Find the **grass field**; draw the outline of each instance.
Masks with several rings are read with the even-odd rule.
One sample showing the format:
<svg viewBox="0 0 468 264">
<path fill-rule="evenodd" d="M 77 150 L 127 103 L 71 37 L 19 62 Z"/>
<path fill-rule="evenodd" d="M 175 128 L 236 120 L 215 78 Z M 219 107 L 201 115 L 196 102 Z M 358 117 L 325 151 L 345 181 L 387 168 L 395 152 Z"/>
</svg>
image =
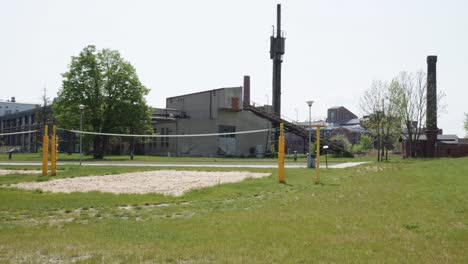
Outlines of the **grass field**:
<svg viewBox="0 0 468 264">
<path fill-rule="evenodd" d="M 203 157 L 175 157 L 153 156 L 138 155 L 134 156 L 134 161 L 130 161 L 130 157 L 123 155 L 115 155 L 105 156 L 103 160 L 94 160 L 92 155 L 83 155 L 83 162 L 111 162 L 115 161 L 149 163 L 214 163 L 212 162 L 221 163 L 228 163 L 226 164 L 234 163 L 238 164 L 243 163 L 260 163 L 258 164 L 268 163 L 277 164 L 277 158 L 237 158 Z M 42 161 L 42 153 L 14 153 L 11 162 L 34 161 Z M 367 156 L 351 158 L 335 158 L 328 154 L 328 161 L 331 163 L 338 163 L 350 161 L 356 162 L 363 161 L 374 161 L 376 158 Z M 69 155 L 65 153 L 59 153 L 58 158 L 59 161 L 63 161 L 78 162 L 80 158 L 78 154 Z M 289 164 L 301 163 L 306 164 L 306 157 L 303 155 L 299 155 L 296 163 L 293 159 L 293 155 L 285 155 L 285 162 Z M 0 154 L 0 162 L 5 162 L 10 161 L 7 154 Z M 397 160 L 401 157 L 392 156 L 391 159 Z M 325 163 L 325 157 L 323 154 L 321 160 Z"/>
<path fill-rule="evenodd" d="M 272 177 L 227 184 L 194 191 L 180 197 L 167 197 L 155 194 L 137 195 L 116 195 L 96 192 L 63 194 L 0 188 L 0 263 L 18 262 L 137 263 L 141 262 L 184 263 L 363 263 L 468 263 L 468 158 L 454 159 L 395 161 L 380 164 L 372 163 L 346 169 L 322 170 L 322 185 L 312 184 L 313 171 L 306 169 L 286 169 L 287 184 L 277 184 L 275 170 L 263 169 L 249 169 L 249 171 L 272 171 Z M 96 175 L 154 169 L 142 167 L 94 167 L 62 166 L 57 177 L 74 177 L 82 175 Z M 4 187 L 17 182 L 48 180 L 36 175 L 0 175 L 0 182 Z M 218 168 L 211 170 L 229 170 Z"/>
</svg>

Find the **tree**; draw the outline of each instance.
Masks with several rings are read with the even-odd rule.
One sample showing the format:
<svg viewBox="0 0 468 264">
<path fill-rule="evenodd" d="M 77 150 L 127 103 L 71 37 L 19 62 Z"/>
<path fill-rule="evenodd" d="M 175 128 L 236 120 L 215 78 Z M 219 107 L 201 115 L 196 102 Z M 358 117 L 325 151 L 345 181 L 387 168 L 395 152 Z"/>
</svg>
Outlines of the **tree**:
<svg viewBox="0 0 468 264">
<path fill-rule="evenodd" d="M 361 99 L 360 103 L 361 109 L 365 115 L 365 119 L 364 124 L 374 140 L 374 145 L 378 151 L 377 160 L 382 162 L 384 154 L 388 161 L 388 150 L 393 148 L 393 144 L 394 140 L 399 134 L 398 118 L 395 112 L 395 107 L 390 99 L 389 90 L 389 85 L 385 82 L 377 80 L 374 81 L 369 89 L 365 91 L 364 95 Z"/>
<path fill-rule="evenodd" d="M 423 71 L 419 71 L 415 74 L 405 72 L 401 72 L 398 76 L 393 79 L 389 88 L 390 96 L 392 102 L 395 107 L 395 110 L 400 119 L 409 144 L 409 148 L 410 156 L 414 156 L 414 142 L 418 140 L 420 136 L 424 131 L 426 112 L 426 75 Z"/>
<path fill-rule="evenodd" d="M 352 146 L 347 137 L 343 134 L 339 133 L 329 139 L 342 145 L 344 150 L 344 153 L 342 154 L 349 155 L 347 154 L 352 155 L 351 150 Z"/>
<path fill-rule="evenodd" d="M 47 95 L 47 89 L 45 86 L 43 89 L 43 94 L 41 95 L 41 99 L 43 103 L 41 109 L 40 107 L 40 111 L 37 111 L 37 116 L 36 118 L 37 120 L 42 126 L 48 124 L 52 121 L 52 114 L 50 110 L 50 99 Z"/>
<path fill-rule="evenodd" d="M 61 127 L 70 128 L 78 128 L 80 123 L 80 115 L 79 104 L 85 105 L 83 123 L 83 131 L 110 133 L 146 133 L 151 131 L 151 116 L 150 109 L 147 105 L 144 96 L 148 94 L 149 89 L 142 85 L 133 66 L 122 58 L 118 51 L 107 49 L 97 50 L 95 46 L 91 45 L 84 48 L 79 55 L 72 57 L 68 72 L 63 74 L 63 85 L 58 94 L 58 100 L 53 106 L 54 114 Z M 92 136 L 94 159 L 102 159 L 110 138 L 102 136 Z"/>
<path fill-rule="evenodd" d="M 373 145 L 374 146 L 372 138 L 368 135 L 365 134 L 361 135 L 359 143 L 356 146 L 356 151 L 360 151 L 365 152 L 373 149 Z"/>
<path fill-rule="evenodd" d="M 414 157 L 415 155 L 414 143 L 418 140 L 421 134 L 425 133 L 426 118 L 427 90 L 427 80 L 425 71 L 420 70 L 414 74 L 405 72 L 401 72 L 398 76 L 393 79 L 389 89 L 390 95 L 390 99 L 402 126 L 407 135 L 406 136 L 408 140 L 410 156 Z M 439 90 L 437 93 L 437 101 L 438 117 L 440 113 L 445 111 L 446 106 L 441 102 L 445 95 L 443 91 Z"/>
</svg>

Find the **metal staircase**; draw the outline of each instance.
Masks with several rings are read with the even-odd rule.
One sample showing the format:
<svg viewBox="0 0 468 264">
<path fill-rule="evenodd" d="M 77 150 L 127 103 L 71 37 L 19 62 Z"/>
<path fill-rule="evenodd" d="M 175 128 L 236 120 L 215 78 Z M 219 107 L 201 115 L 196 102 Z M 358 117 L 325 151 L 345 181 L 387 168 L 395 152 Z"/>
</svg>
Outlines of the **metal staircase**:
<svg viewBox="0 0 468 264">
<path fill-rule="evenodd" d="M 251 112 L 258 116 L 266 119 L 273 122 L 280 123 L 282 122 L 287 131 L 291 133 L 301 137 L 308 140 L 308 130 L 301 126 L 292 123 L 283 119 L 276 115 L 258 108 L 248 104 L 244 104 L 243 109 Z M 328 145 L 331 150 L 338 151 L 345 151 L 342 145 L 338 142 L 332 141 L 323 137 L 320 138 L 322 145 Z M 312 133 L 312 141 L 315 142 L 315 133 Z"/>
</svg>

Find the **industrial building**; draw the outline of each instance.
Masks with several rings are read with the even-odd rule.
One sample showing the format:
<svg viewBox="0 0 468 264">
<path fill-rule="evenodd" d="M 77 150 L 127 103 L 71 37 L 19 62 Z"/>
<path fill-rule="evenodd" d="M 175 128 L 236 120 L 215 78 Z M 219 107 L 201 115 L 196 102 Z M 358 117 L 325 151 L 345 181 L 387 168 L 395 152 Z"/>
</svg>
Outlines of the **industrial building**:
<svg viewBox="0 0 468 264">
<path fill-rule="evenodd" d="M 15 97 L 12 97 L 10 101 L 0 101 L 0 133 L 12 133 L 36 130 L 41 126 L 42 122 L 40 119 L 43 114 L 43 109 L 37 104 L 22 103 L 16 102 Z M 9 135 L 0 137 L 2 144 L 7 146 L 6 149 L 1 149 L 0 152 L 4 152 L 9 150 L 10 146 L 13 146 L 22 151 L 31 152 L 35 152 L 38 144 L 38 139 L 41 140 L 37 133 L 25 133 L 23 134 Z"/>
<path fill-rule="evenodd" d="M 16 102 L 16 101 L 15 97 L 11 97 L 11 100 L 0 100 L 0 116 L 3 116 L 12 114 L 37 108 L 39 106 L 38 104 L 26 103 L 22 103 Z"/>
<path fill-rule="evenodd" d="M 166 99 L 166 108 L 154 110 L 152 121 L 154 132 L 161 135 L 183 135 L 206 134 L 249 131 L 271 128 L 271 122 L 243 109 L 243 87 L 228 87 L 171 97 Z M 253 133 L 228 135 L 211 135 L 198 137 L 187 136 L 183 137 L 162 137 L 154 139 L 149 143 L 145 144 L 145 153 L 155 155 L 198 156 L 246 156 L 262 155 L 270 150 L 270 131 Z"/>
</svg>

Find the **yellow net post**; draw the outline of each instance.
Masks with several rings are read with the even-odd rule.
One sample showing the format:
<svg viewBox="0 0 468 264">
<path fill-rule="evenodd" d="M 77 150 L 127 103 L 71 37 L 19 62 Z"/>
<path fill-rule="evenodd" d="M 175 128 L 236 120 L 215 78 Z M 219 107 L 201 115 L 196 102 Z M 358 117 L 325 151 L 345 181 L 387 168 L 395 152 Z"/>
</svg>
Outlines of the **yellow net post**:
<svg viewBox="0 0 468 264">
<path fill-rule="evenodd" d="M 285 177 L 284 158 L 284 148 L 285 150 L 284 141 L 284 124 L 282 123 L 280 123 L 280 132 L 278 146 L 278 174 L 280 184 L 285 182 Z"/>
<path fill-rule="evenodd" d="M 55 162 L 57 167 L 58 158 L 59 144 L 59 138 L 56 134 L 56 143 L 55 141 L 56 145 L 55 143 L 56 148 L 55 155 Z"/>
<path fill-rule="evenodd" d="M 51 140 L 51 176 L 56 176 L 56 165 L 57 161 L 56 157 L 57 153 L 57 147 L 56 142 L 57 144 L 56 135 L 56 127 L 54 124 L 53 128 Z"/>
<path fill-rule="evenodd" d="M 320 183 L 320 128 L 322 127 L 326 127 L 323 125 L 317 125 L 313 126 L 316 128 L 316 168 L 315 183 L 318 184 Z"/>
<path fill-rule="evenodd" d="M 48 137 L 48 125 L 46 125 L 45 124 L 44 129 L 42 152 L 42 174 L 43 176 L 47 176 L 48 172 L 48 144 L 49 146 Z"/>
</svg>

